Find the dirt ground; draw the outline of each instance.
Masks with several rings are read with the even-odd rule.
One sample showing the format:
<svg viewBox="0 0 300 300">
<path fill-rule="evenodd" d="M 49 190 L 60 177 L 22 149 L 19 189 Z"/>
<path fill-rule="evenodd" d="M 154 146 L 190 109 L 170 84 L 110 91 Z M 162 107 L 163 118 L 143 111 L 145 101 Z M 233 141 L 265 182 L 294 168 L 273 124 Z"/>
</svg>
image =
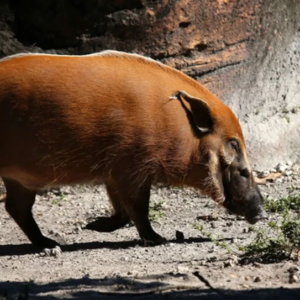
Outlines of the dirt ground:
<svg viewBox="0 0 300 300">
<path fill-rule="evenodd" d="M 38 197 L 34 209 L 35 217 L 44 234 L 62 243 L 62 252 L 57 251 L 55 256 L 37 252 L 6 212 L 2 201 L 0 205 L 0 299 L 127 299 L 143 297 L 145 299 L 300 299 L 300 282 L 289 283 L 289 268 L 300 268 L 300 263 L 291 260 L 287 260 L 277 263 L 264 264 L 256 262 L 244 265 L 240 264 L 238 246 L 249 244 L 256 234 L 249 230 L 249 225 L 241 218 L 228 214 L 209 199 L 190 189 L 154 187 L 152 192 L 153 214 L 153 228 L 169 240 L 169 244 L 153 247 L 145 247 L 141 245 L 135 227 L 131 225 L 111 233 L 98 233 L 82 229 L 88 220 L 100 215 L 109 215 L 110 205 L 103 186 L 78 186 L 49 191 Z M 276 198 L 287 195 L 291 187 L 300 193 L 300 177 L 299 173 L 260 187 L 263 194 Z M 219 246 L 196 228 L 198 223 L 217 240 L 225 241 L 231 250 Z M 267 225 L 265 221 L 254 226 L 261 227 Z M 270 219 L 276 220 L 276 215 L 270 215 Z M 211 220 L 205 220 L 205 216 L 210 216 Z"/>
</svg>

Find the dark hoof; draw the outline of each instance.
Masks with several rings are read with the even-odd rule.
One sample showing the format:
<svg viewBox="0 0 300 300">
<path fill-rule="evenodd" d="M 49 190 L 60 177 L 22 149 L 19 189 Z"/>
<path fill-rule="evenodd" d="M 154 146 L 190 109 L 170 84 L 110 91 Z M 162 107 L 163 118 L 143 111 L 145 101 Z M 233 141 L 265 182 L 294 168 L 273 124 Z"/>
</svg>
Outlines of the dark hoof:
<svg viewBox="0 0 300 300">
<path fill-rule="evenodd" d="M 58 246 L 54 247 L 56 248 L 49 248 L 51 249 L 47 248 L 43 249 L 43 250 L 40 254 L 40 256 L 45 257 L 57 257 L 61 255 L 62 251 L 60 247 Z"/>
<path fill-rule="evenodd" d="M 168 242 L 165 238 L 161 237 L 158 238 L 154 240 L 151 240 L 143 238 L 142 239 L 142 246 L 147 247 L 152 247 L 154 246 L 166 244 Z"/>
<path fill-rule="evenodd" d="M 95 221 L 94 221 L 90 223 L 88 223 L 84 228 L 83 226 L 83 230 L 89 230 L 98 231 L 99 223 L 99 221 L 97 220 Z"/>
</svg>

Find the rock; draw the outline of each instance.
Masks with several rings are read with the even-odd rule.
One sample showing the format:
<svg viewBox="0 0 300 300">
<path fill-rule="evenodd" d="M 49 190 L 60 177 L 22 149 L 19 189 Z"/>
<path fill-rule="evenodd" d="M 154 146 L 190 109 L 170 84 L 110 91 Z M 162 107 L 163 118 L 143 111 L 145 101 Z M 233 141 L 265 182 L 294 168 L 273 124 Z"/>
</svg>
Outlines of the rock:
<svg viewBox="0 0 300 300">
<path fill-rule="evenodd" d="M 285 174 L 283 175 L 288 177 L 292 175 L 294 173 L 291 171 L 287 170 L 283 173 Z"/>
<path fill-rule="evenodd" d="M 76 234 L 79 234 L 82 230 L 82 228 L 80 224 L 76 225 L 76 226 L 73 232 Z"/>
<path fill-rule="evenodd" d="M 255 262 L 254 261 L 253 266 L 257 268 L 262 268 L 262 264 L 258 263 L 259 262 Z"/>
<path fill-rule="evenodd" d="M 264 171 L 263 171 L 257 174 L 258 179 L 259 178 L 263 178 L 269 175 L 270 173 L 270 172 L 266 170 Z"/>
<path fill-rule="evenodd" d="M 188 273 L 189 269 L 189 267 L 187 266 L 183 266 L 179 265 L 177 268 L 177 271 L 180 273 Z"/>
<path fill-rule="evenodd" d="M 214 253 L 215 252 L 215 248 L 213 247 L 212 247 L 206 252 L 210 253 Z"/>
<path fill-rule="evenodd" d="M 299 281 L 299 279 L 297 275 L 291 275 L 289 278 L 289 283 L 292 283 L 290 284 L 295 283 Z"/>
<path fill-rule="evenodd" d="M 69 186 L 67 186 L 63 188 L 62 191 L 65 195 L 70 194 L 74 194 L 74 190 Z"/>
<path fill-rule="evenodd" d="M 223 266 L 226 268 L 227 267 L 235 267 L 233 266 L 237 265 L 238 261 L 238 259 L 236 256 L 232 256 L 231 258 L 224 262 Z"/>
<path fill-rule="evenodd" d="M 180 241 L 184 240 L 184 236 L 183 232 L 176 230 L 176 240 Z"/>
<path fill-rule="evenodd" d="M 50 234 L 54 236 L 59 238 L 63 238 L 64 236 L 64 234 L 59 232 L 55 230 L 52 230 L 52 229 L 48 231 L 49 233 Z"/>
<path fill-rule="evenodd" d="M 299 268 L 295 266 L 294 266 L 288 269 L 289 274 L 290 273 L 294 273 L 292 274 L 299 272 Z"/>
<path fill-rule="evenodd" d="M 52 249 L 46 248 L 40 253 L 41 258 L 42 257 L 52 257 L 50 256 L 56 257 L 56 258 L 60 256 L 62 252 L 60 247 L 58 246 L 54 247 L 56 248 L 50 248 Z"/>
<path fill-rule="evenodd" d="M 230 261 L 225 261 L 224 264 L 224 268 L 233 267 L 235 265 L 232 260 L 228 260 Z"/>
<path fill-rule="evenodd" d="M 258 283 L 256 282 L 261 282 L 262 281 L 260 277 L 256 277 L 254 278 L 254 282 Z"/>
<path fill-rule="evenodd" d="M 276 167 L 276 170 L 279 172 L 283 173 L 288 167 L 287 165 L 283 163 L 279 163 Z"/>
<path fill-rule="evenodd" d="M 217 228 L 216 222 L 211 222 L 211 227 L 213 228 Z"/>
</svg>

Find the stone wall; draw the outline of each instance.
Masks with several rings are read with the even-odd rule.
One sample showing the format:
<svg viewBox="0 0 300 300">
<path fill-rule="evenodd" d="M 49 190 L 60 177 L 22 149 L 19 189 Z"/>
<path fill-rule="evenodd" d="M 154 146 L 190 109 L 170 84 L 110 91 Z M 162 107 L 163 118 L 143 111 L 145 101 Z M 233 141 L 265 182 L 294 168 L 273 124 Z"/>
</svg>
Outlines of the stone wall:
<svg viewBox="0 0 300 300">
<path fill-rule="evenodd" d="M 137 53 L 149 56 L 182 71 L 208 87 L 233 109 L 240 119 L 243 128 L 251 159 L 258 169 L 275 166 L 280 161 L 295 161 L 300 159 L 300 10 L 300 2 L 296 0 L 133 0 L 87 0 L 3 0 L 0 4 L 0 56 L 26 51 L 56 53 L 85 54 L 108 49 L 113 49 Z"/>
</svg>

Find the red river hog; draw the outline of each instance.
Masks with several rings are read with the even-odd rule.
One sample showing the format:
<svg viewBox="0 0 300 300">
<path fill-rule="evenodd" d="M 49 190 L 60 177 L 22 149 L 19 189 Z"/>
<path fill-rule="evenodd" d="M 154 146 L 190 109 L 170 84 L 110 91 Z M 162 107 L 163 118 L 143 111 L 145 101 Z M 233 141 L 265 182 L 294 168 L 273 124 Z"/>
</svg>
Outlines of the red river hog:
<svg viewBox="0 0 300 300">
<path fill-rule="evenodd" d="M 74 56 L 39 54 L 18 54 L 0 60 L 0 141 L 0 173 L 7 191 L 5 202 L 6 210 L 34 245 L 43 248 L 53 248 L 58 244 L 42 234 L 32 215 L 32 210 L 37 191 L 51 187 L 79 184 L 104 184 L 114 210 L 113 216 L 99 218 L 88 224 L 85 228 L 102 232 L 111 232 L 133 221 L 142 240 L 155 244 L 164 243 L 164 239 L 152 229 L 148 216 L 151 185 L 159 182 L 171 185 L 182 185 L 196 188 L 233 213 L 244 216 L 251 224 L 266 217 L 260 192 L 254 181 L 241 128 L 234 112 L 201 84 L 176 70 L 146 57 L 114 51 L 106 51 L 84 56 Z"/>
</svg>

